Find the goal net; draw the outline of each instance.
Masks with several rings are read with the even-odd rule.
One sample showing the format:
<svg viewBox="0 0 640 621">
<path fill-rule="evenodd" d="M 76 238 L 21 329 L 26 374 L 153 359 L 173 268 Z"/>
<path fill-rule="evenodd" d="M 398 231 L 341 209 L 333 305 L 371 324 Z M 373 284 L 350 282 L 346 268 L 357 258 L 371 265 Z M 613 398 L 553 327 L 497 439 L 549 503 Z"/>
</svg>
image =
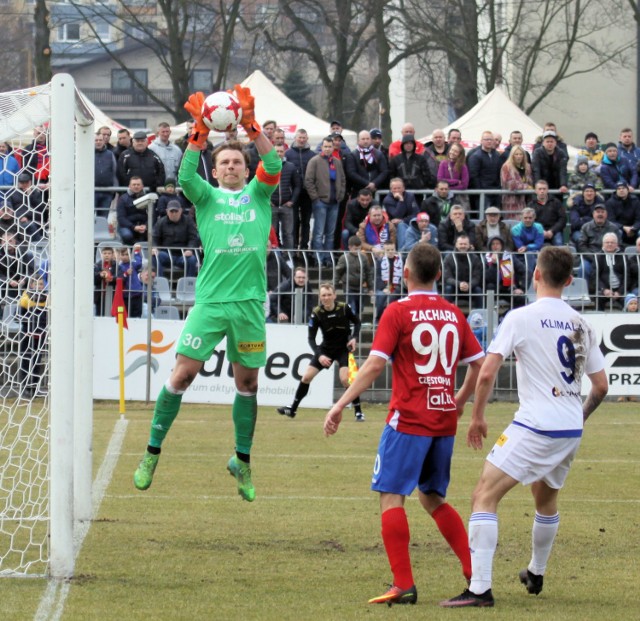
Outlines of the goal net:
<svg viewBox="0 0 640 621">
<path fill-rule="evenodd" d="M 89 220 L 75 211 L 79 196 L 88 194 L 88 187 L 77 183 L 78 172 L 90 164 L 90 171 L 84 171 L 92 186 L 93 165 L 92 150 L 92 120 L 69 76 L 56 76 L 50 85 L 0 94 L 0 576 L 71 575 L 73 564 L 73 520 L 89 519 L 90 486 L 73 475 L 80 464 L 90 472 L 90 420 L 79 426 L 76 411 L 82 402 L 86 418 L 91 418 L 91 406 L 86 394 L 77 390 L 77 357 L 91 352 L 91 344 L 79 345 L 78 330 L 84 330 L 84 341 L 91 340 L 91 329 L 76 317 L 91 294 L 90 285 L 83 288 L 75 265 L 92 242 L 93 209 Z M 86 244 L 74 241 L 81 227 L 85 228 Z M 91 249 L 83 259 L 91 265 Z M 84 206 L 94 203 L 92 194 Z"/>
</svg>

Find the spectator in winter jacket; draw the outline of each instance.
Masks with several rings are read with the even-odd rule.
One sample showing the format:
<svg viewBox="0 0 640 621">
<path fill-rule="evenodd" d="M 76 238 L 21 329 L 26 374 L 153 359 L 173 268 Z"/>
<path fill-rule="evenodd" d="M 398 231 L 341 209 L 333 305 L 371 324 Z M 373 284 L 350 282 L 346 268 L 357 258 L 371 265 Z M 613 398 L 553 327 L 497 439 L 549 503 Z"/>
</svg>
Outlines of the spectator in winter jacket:
<svg viewBox="0 0 640 621">
<path fill-rule="evenodd" d="M 346 160 L 346 172 L 347 180 L 352 192 L 356 192 L 365 187 L 375 193 L 379 189 L 386 188 L 388 179 L 388 165 L 387 160 L 382 153 L 373 147 L 371 143 L 371 137 L 368 131 L 364 130 L 358 133 L 358 145 Z"/>
<path fill-rule="evenodd" d="M 123 279 L 124 300 L 127 310 L 128 317 L 142 317 L 143 295 L 143 284 L 140 278 L 140 273 L 142 269 L 142 254 L 139 246 L 134 246 L 133 256 L 132 257 L 128 247 L 124 246 L 118 249 L 118 261 L 117 277 Z"/>
<path fill-rule="evenodd" d="M 176 178 L 182 156 L 182 151 L 177 145 L 170 142 L 171 126 L 166 122 L 161 122 L 158 126 L 155 140 L 149 145 L 149 149 L 158 155 L 163 164 L 166 177 Z"/>
<path fill-rule="evenodd" d="M 15 157 L 11 154 L 9 144 L 5 142 L 0 142 L 0 200 L 7 196 L 11 187 L 15 186 L 16 181 L 19 170 L 19 164 Z M 8 186 L 7 189 L 1 190 L 2 186 Z"/>
<path fill-rule="evenodd" d="M 450 302 L 459 306 L 463 304 L 468 305 L 472 308 L 483 308 L 483 290 L 482 286 L 483 276 L 483 266 L 478 254 L 470 251 L 470 241 L 467 235 L 461 233 L 456 239 L 454 251 L 446 255 L 443 261 L 443 275 L 444 297 Z"/>
<path fill-rule="evenodd" d="M 620 235 L 623 246 L 634 246 L 640 230 L 640 200 L 634 195 L 629 193 L 629 189 L 625 182 L 618 182 L 615 193 L 606 201 L 605 205 L 607 209 L 608 217 L 609 221 L 617 225 L 620 229 Z"/>
<path fill-rule="evenodd" d="M 557 246 L 564 245 L 564 240 L 563 236 L 566 223 L 566 213 L 564 205 L 557 199 L 549 195 L 549 188 L 546 181 L 541 179 L 536 182 L 535 186 L 536 198 L 528 205 L 534 209 L 536 216 L 535 221 L 541 225 L 544 231 L 544 243 L 552 244 Z"/>
<path fill-rule="evenodd" d="M 556 131 L 548 130 L 542 134 L 542 145 L 538 148 L 534 150 L 532 157 L 532 166 L 534 182 L 542 179 L 546 181 L 549 189 L 555 190 L 559 190 L 563 193 L 568 193 L 568 184 L 567 169 L 568 157 L 565 151 L 559 148 Z"/>
<path fill-rule="evenodd" d="M 531 283 L 531 278 L 537 262 L 537 255 L 543 246 L 544 242 L 544 231 L 543 226 L 539 223 L 535 222 L 536 214 L 535 210 L 531 207 L 526 207 L 522 212 L 522 217 L 521 221 L 513 226 L 511 230 L 514 246 L 518 256 L 514 257 L 515 260 L 521 259 L 525 263 L 528 279 L 527 284 Z"/>
<path fill-rule="evenodd" d="M 101 257 L 94 265 L 94 302 L 95 312 L 97 316 L 109 316 L 111 311 L 110 301 L 107 295 L 107 291 L 110 286 L 113 290 L 117 273 L 117 263 L 115 257 L 115 253 L 113 247 L 100 247 L 100 253 Z"/>
<path fill-rule="evenodd" d="M 127 185 L 133 176 L 139 176 L 143 182 L 143 186 L 149 187 L 151 192 L 155 192 L 158 186 L 163 186 L 165 179 L 165 173 L 164 166 L 159 156 L 147 147 L 147 134 L 143 131 L 136 131 L 133 136 L 132 147 L 124 151 L 120 156 L 118 160 L 118 177 L 120 185 Z"/>
<path fill-rule="evenodd" d="M 469 156 L 467 162 L 469 173 L 469 188 L 474 189 L 500 189 L 500 154 L 494 149 L 494 138 L 492 132 L 486 131 L 482 133 L 480 147 L 472 152 Z M 493 205 L 496 206 L 500 203 L 500 196 L 495 194 L 488 194 L 485 198 L 485 206 Z M 472 204 L 476 209 L 479 202 L 479 198 L 475 195 L 472 199 Z"/>
<path fill-rule="evenodd" d="M 633 140 L 633 131 L 629 128 L 623 128 L 620 133 L 618 147 L 618 154 L 628 165 L 631 170 L 638 170 L 638 165 L 640 161 L 640 147 L 636 146 Z"/>
<path fill-rule="evenodd" d="M 569 218 L 571 230 L 571 242 L 577 247 L 581 231 L 583 225 L 593 220 L 593 213 L 595 206 L 604 204 L 604 199 L 597 194 L 594 184 L 586 184 L 583 189 L 581 194 L 577 195 L 572 198 L 572 204 L 569 213 Z"/>
<path fill-rule="evenodd" d="M 450 190 L 449 183 L 443 179 L 437 182 L 436 187 L 432 195 L 423 201 L 421 207 L 421 211 L 428 213 L 430 218 L 431 223 L 435 226 L 439 226 L 441 220 L 447 217 L 454 202 L 454 193 Z"/>
<path fill-rule="evenodd" d="M 524 293 L 527 287 L 525 266 L 522 261 L 505 248 L 504 243 L 501 237 L 497 236 L 490 239 L 488 243 L 488 250 L 484 260 L 484 289 L 495 291 L 497 298 L 507 301 L 512 308 L 524 306 L 526 300 Z"/>
<path fill-rule="evenodd" d="M 592 184 L 597 189 L 602 189 L 603 185 L 602 180 L 596 170 L 600 170 L 600 165 L 593 168 L 589 168 L 589 161 L 587 155 L 578 155 L 576 159 L 576 167 L 573 173 L 570 174 L 569 179 L 569 188 L 570 192 L 581 191 L 586 184 Z"/>
<path fill-rule="evenodd" d="M 441 221 L 438 230 L 438 244 L 439 248 L 442 252 L 454 250 L 457 237 L 463 234 L 469 238 L 471 248 L 475 249 L 476 242 L 474 225 L 468 217 L 464 208 L 462 205 L 453 205 L 447 218 Z"/>
<path fill-rule="evenodd" d="M 506 190 L 519 191 L 533 188 L 533 175 L 531 167 L 526 157 L 526 152 L 520 145 L 515 145 L 510 149 L 510 153 L 507 159 L 501 167 L 500 177 L 502 188 Z M 527 201 L 527 195 L 519 194 L 506 194 L 501 196 L 502 206 L 502 212 L 506 218 L 514 218 L 519 216 Z"/>
<path fill-rule="evenodd" d="M 131 134 L 128 129 L 123 128 L 117 131 L 117 143 L 113 150 L 114 155 L 117 161 L 121 154 L 132 146 L 132 141 Z"/>
<path fill-rule="evenodd" d="M 117 162 L 113 152 L 106 147 L 102 134 L 98 133 L 94 136 L 94 168 L 95 172 L 94 185 L 96 189 L 94 193 L 94 206 L 96 215 L 107 217 L 112 202 L 114 197 L 114 192 L 102 191 L 97 189 L 101 187 L 113 187 L 118 185 L 117 174 Z"/>
<path fill-rule="evenodd" d="M 47 184 L 49 179 L 50 169 L 50 156 L 47 144 L 47 138 L 48 124 L 33 128 L 34 141 L 15 153 L 16 158 L 23 171 L 31 175 L 33 180 L 37 184 Z"/>
<path fill-rule="evenodd" d="M 446 142 L 444 130 L 440 129 L 434 129 L 431 135 L 431 140 L 425 143 L 425 150 L 430 152 L 436 160 L 440 163 L 447 160 L 449 151 L 451 145 Z"/>
<path fill-rule="evenodd" d="M 312 293 L 307 274 L 305 269 L 301 267 L 294 268 L 293 278 L 282 281 L 270 297 L 270 311 L 268 321 L 280 323 L 293 323 L 294 319 L 295 299 L 296 292 L 300 291 L 303 297 L 302 308 L 302 317 L 297 318 L 299 323 L 307 322 L 312 311 L 315 305 L 316 298 Z"/>
<path fill-rule="evenodd" d="M 376 204 L 373 197 L 373 193 L 369 190 L 365 188 L 359 191 L 356 197 L 347 203 L 344 224 L 344 228 L 342 232 L 342 247 L 346 248 L 350 237 L 358 234 L 359 226 L 369 213 L 369 209 L 372 204 Z"/>
<path fill-rule="evenodd" d="M 601 252 L 603 239 L 605 234 L 612 232 L 619 236 L 620 230 L 618 226 L 608 220 L 606 206 L 602 203 L 594 205 L 592 220 L 584 224 L 581 229 L 577 247 L 578 252 L 581 253 L 581 263 L 578 276 L 583 277 L 591 282 L 591 278 L 593 257 L 587 255 Z"/>
<path fill-rule="evenodd" d="M 158 218 L 166 215 L 167 206 L 170 200 L 178 200 L 182 207 L 184 215 L 191 217 L 193 217 L 192 210 L 192 205 L 186 198 L 182 192 L 177 192 L 175 179 L 167 177 L 164 184 L 162 193 L 159 196 L 158 200 L 155 205 L 154 224 L 157 222 Z"/>
<path fill-rule="evenodd" d="M 637 168 L 631 168 L 630 157 L 622 158 L 618 151 L 618 147 L 613 143 L 607 143 L 605 146 L 605 154 L 601 163 L 600 172 L 604 187 L 608 189 L 615 189 L 619 181 L 624 181 L 632 191 L 638 184 L 638 175 Z"/>
<path fill-rule="evenodd" d="M 197 276 L 198 263 L 196 253 L 196 249 L 201 245 L 195 223 L 192 218 L 184 215 L 180 202 L 175 199 L 168 203 L 166 215 L 159 218 L 153 230 L 153 240 L 154 268 L 159 276 L 163 277 L 166 269 L 179 268 L 185 267 L 185 276 L 192 277 Z"/>
<path fill-rule="evenodd" d="M 396 246 L 396 229 L 394 225 L 388 221 L 387 215 L 379 205 L 372 205 L 369 210 L 369 214 L 359 226 L 358 235 L 362 243 L 362 250 L 366 252 L 379 251 L 383 249 L 384 244 L 390 243 Z"/>
<path fill-rule="evenodd" d="M 402 152 L 402 137 L 409 135 L 415 136 L 415 128 L 412 123 L 408 122 L 401 127 L 401 138 L 392 142 L 389 146 L 388 156 L 389 160 L 396 156 Z M 420 142 L 416 142 L 416 154 L 422 154 L 425 152 L 425 148 L 424 144 Z"/>
<path fill-rule="evenodd" d="M 397 247 L 400 248 L 404 245 L 404 239 L 410 222 L 417 214 L 419 210 L 418 204 L 413 193 L 406 191 L 403 180 L 398 177 L 391 180 L 390 185 L 390 192 L 383 198 L 383 206 L 391 223 L 396 226 Z"/>
<path fill-rule="evenodd" d="M 593 278 L 591 284 L 591 291 L 597 295 L 597 309 L 601 311 L 622 310 L 625 297 L 628 291 L 628 273 L 624 255 L 620 250 L 618 236 L 614 233 L 607 233 L 603 236 L 601 252 L 594 254 Z"/>
<path fill-rule="evenodd" d="M 131 245 L 136 241 L 146 241 L 147 237 L 147 227 L 148 217 L 146 211 L 138 209 L 134 204 L 134 200 L 143 196 L 144 192 L 143 181 L 139 176 L 132 176 L 128 184 L 127 192 L 121 195 L 118 200 L 117 205 L 118 232 L 120 237 L 125 245 Z"/>
<path fill-rule="evenodd" d="M 305 251 L 309 247 L 310 223 L 312 212 L 312 203 L 306 189 L 302 186 L 297 203 L 294 207 L 293 240 L 294 247 Z M 316 154 L 311 148 L 308 142 L 308 134 L 306 130 L 302 129 L 298 129 L 295 135 L 293 144 L 285 153 L 286 160 L 294 165 L 301 180 L 304 180 L 307 166 L 309 162 Z"/>
<path fill-rule="evenodd" d="M 334 282 L 335 289 L 342 282 L 347 301 L 356 315 L 360 315 L 361 303 L 361 293 L 366 289 L 373 290 L 374 286 L 371 265 L 366 256 L 362 254 L 361 250 L 362 244 L 360 238 L 355 235 L 348 239 L 348 251 L 341 255 L 338 261 L 335 273 Z"/>
<path fill-rule="evenodd" d="M 426 159 L 423 155 L 416 153 L 416 143 L 415 138 L 412 134 L 408 134 L 402 137 L 402 151 L 389 162 L 389 169 L 391 178 L 400 177 L 403 181 L 406 188 L 410 190 L 417 190 L 429 188 L 433 188 L 435 184 L 435 180 L 432 176 Z M 421 202 L 422 198 L 417 196 L 417 201 Z"/>
<path fill-rule="evenodd" d="M 588 132 L 585 136 L 585 146 L 577 152 L 576 166 L 578 163 L 578 158 L 582 157 L 586 158 L 589 170 L 593 170 L 597 173 L 604 155 L 604 151 L 600 147 L 598 136 L 593 132 Z"/>
<path fill-rule="evenodd" d="M 476 237 L 476 250 L 481 251 L 488 251 L 488 241 L 493 237 L 499 236 L 503 241 L 506 250 L 513 251 L 513 243 L 510 226 L 502 220 L 500 211 L 496 206 L 486 208 L 484 214 L 484 219 L 476 225 L 475 229 Z"/>
<path fill-rule="evenodd" d="M 378 251 L 375 258 L 375 294 L 376 322 L 379 322 L 384 311 L 389 303 L 400 298 L 404 294 L 403 281 L 403 261 L 401 256 L 392 243 L 385 243 L 382 252 Z"/>
<path fill-rule="evenodd" d="M 438 247 L 438 228 L 431 224 L 429 214 L 425 212 L 419 212 L 417 216 L 410 221 L 410 225 L 406 233 L 404 240 L 404 244 L 398 248 L 403 253 L 408 253 L 415 244 L 420 242 L 429 243 Z"/>
<path fill-rule="evenodd" d="M 449 148 L 447 157 L 440 162 L 437 174 L 437 181 L 446 180 L 450 187 L 454 192 L 458 190 L 467 190 L 469 183 L 469 174 L 464 149 L 459 144 L 454 144 Z"/>
<path fill-rule="evenodd" d="M 272 226 L 279 238 L 280 247 L 286 249 L 294 249 L 293 237 L 294 229 L 294 214 L 302 187 L 302 181 L 297 171 L 296 166 L 285 159 L 285 145 L 276 145 L 275 150 L 283 161 L 282 169 L 279 184 L 271 195 Z"/>
<path fill-rule="evenodd" d="M 333 138 L 329 136 L 323 140 L 321 153 L 313 157 L 308 163 L 305 175 L 304 186 L 312 201 L 314 224 L 312 239 L 312 249 L 318 253 L 320 261 L 328 267 L 331 263 L 331 259 L 328 251 L 333 250 L 336 226 L 338 219 L 339 204 L 345 195 L 346 189 L 346 180 L 341 160 L 334 156 Z"/>
</svg>

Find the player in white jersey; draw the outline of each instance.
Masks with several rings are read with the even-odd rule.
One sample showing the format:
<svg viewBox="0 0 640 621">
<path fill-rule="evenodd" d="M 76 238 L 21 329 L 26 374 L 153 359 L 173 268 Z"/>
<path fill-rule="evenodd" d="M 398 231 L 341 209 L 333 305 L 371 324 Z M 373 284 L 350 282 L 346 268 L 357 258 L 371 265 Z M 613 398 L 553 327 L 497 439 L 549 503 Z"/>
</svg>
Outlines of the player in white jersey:
<svg viewBox="0 0 640 621">
<path fill-rule="evenodd" d="M 518 577 L 530 594 L 541 593 L 547 563 L 559 525 L 557 498 L 579 446 L 584 422 L 606 396 L 608 387 L 603 358 L 593 329 L 577 311 L 561 300 L 562 289 L 571 281 L 573 262 L 571 253 L 566 248 L 549 246 L 540 252 L 534 277 L 537 299 L 535 303 L 507 314 L 489 349 L 476 386 L 473 413 L 467 436 L 467 444 L 475 449 L 482 448 L 482 439 L 488 437 L 484 412 L 498 372 L 504 360 L 515 353 L 520 406 L 512 422 L 498 439 L 487 458 L 479 481 L 474 491 L 468 531 L 472 565 L 472 577 L 469 587 L 461 595 L 440 603 L 443 607 L 494 606 L 494 600 L 491 589 L 492 563 L 498 536 L 497 505 L 506 493 L 519 483 L 531 485 L 536 510 L 532 533 L 532 556 L 528 568 L 521 571 Z M 591 379 L 591 389 L 585 401 L 581 402 L 581 384 L 584 373 Z"/>
</svg>

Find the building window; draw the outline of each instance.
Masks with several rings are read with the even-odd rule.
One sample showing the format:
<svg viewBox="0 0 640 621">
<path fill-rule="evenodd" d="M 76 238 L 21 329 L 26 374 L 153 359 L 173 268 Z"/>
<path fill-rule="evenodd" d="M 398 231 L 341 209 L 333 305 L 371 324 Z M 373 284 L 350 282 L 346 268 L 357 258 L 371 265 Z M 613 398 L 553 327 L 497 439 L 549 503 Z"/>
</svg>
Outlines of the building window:
<svg viewBox="0 0 640 621">
<path fill-rule="evenodd" d="M 148 129 L 148 127 L 146 119 L 140 119 L 114 118 L 114 121 L 130 129 Z"/>
<path fill-rule="evenodd" d="M 213 76 L 211 70 L 206 70 L 194 69 L 191 75 L 189 86 L 191 91 L 202 91 L 206 93 L 211 92 Z"/>
<path fill-rule="evenodd" d="M 106 22 L 102 21 L 95 24 L 94 26 L 96 31 L 96 35 L 99 40 L 106 43 L 111 41 L 111 37 L 110 24 Z"/>
<path fill-rule="evenodd" d="M 66 24 L 61 24 L 58 28 L 58 41 L 63 42 L 78 42 L 80 39 L 80 23 L 68 23 Z"/>
<path fill-rule="evenodd" d="M 140 89 L 135 82 L 129 77 L 128 73 L 121 69 L 112 69 L 111 82 L 111 86 L 112 90 L 127 91 L 135 91 Z M 147 84 L 147 69 L 132 69 L 131 72 L 139 82 L 146 86 Z"/>
</svg>

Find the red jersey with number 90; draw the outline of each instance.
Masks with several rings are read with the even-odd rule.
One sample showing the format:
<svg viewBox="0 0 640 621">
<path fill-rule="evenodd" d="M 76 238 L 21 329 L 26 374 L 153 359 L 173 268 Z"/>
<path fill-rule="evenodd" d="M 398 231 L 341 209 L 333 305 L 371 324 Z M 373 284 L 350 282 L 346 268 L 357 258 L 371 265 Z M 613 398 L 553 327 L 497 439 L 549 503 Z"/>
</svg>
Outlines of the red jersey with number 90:
<svg viewBox="0 0 640 621">
<path fill-rule="evenodd" d="M 457 427 L 457 414 L 454 396 L 456 368 L 459 362 L 471 362 L 484 356 L 483 350 L 459 308 L 448 302 L 435 293 L 418 291 L 388 306 L 381 318 L 370 353 L 392 360 L 392 393 L 387 423 L 400 432 L 416 435 L 433 436 L 444 436 L 455 435 Z"/>
</svg>

